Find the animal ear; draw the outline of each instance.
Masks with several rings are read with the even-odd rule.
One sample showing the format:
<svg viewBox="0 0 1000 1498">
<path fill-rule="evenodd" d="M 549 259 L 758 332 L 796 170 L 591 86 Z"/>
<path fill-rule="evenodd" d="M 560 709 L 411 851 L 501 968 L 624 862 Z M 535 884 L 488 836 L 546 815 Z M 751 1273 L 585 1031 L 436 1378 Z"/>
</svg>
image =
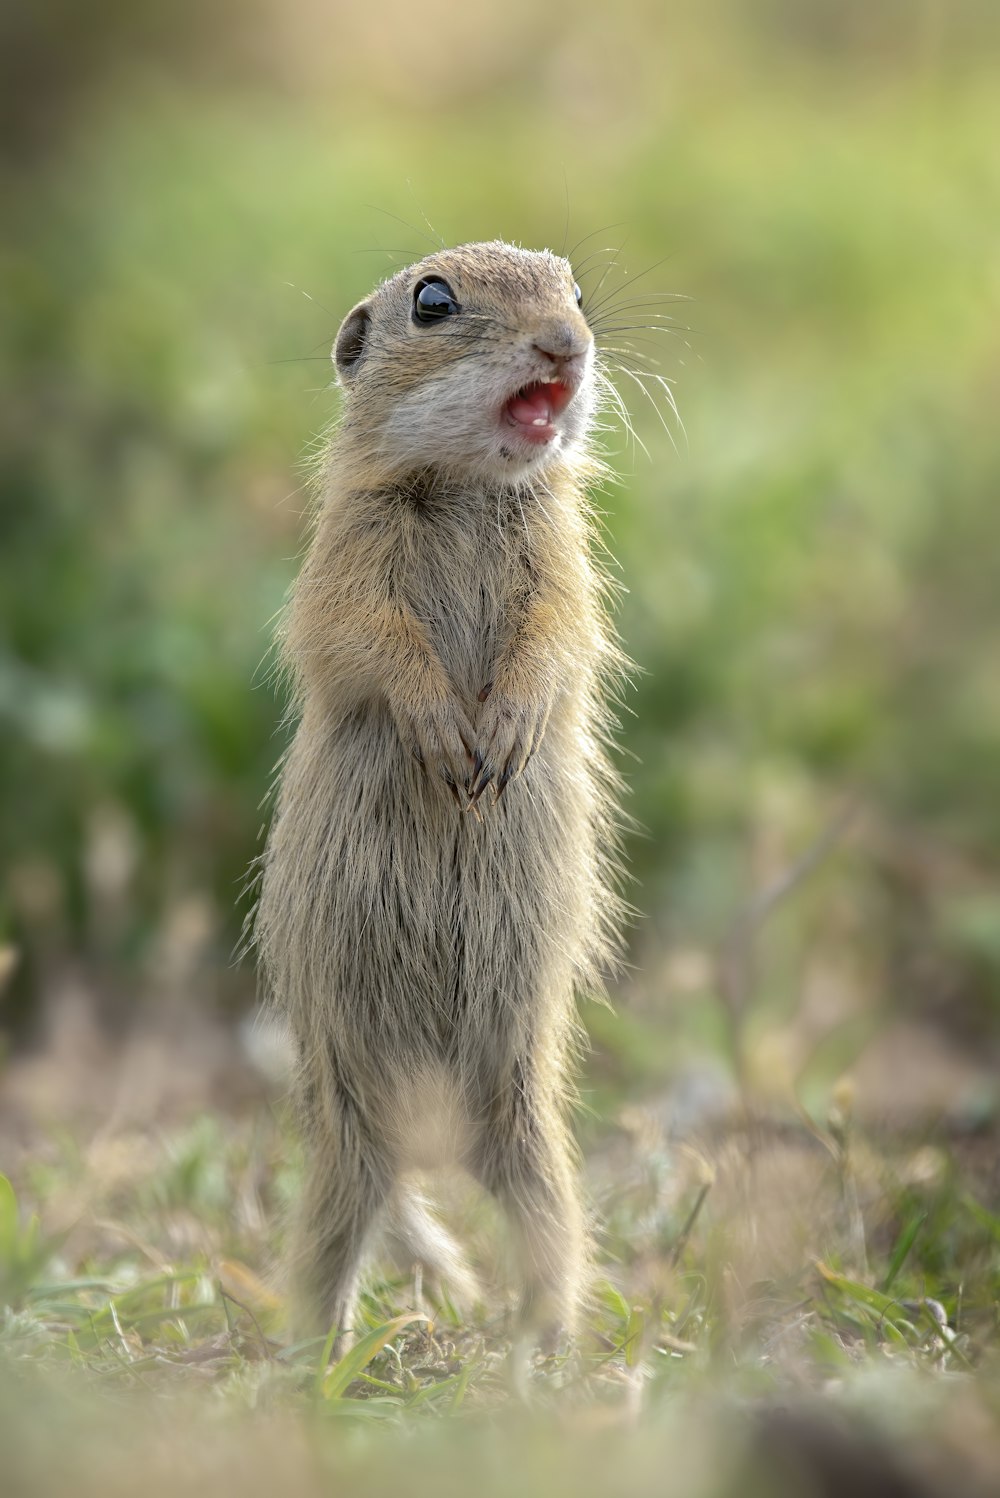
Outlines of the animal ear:
<svg viewBox="0 0 1000 1498">
<path fill-rule="evenodd" d="M 338 374 L 343 381 L 348 381 L 353 376 L 365 350 L 370 320 L 370 310 L 368 304 L 362 303 L 353 309 L 345 319 L 338 333 L 332 352 L 332 357 Z"/>
</svg>

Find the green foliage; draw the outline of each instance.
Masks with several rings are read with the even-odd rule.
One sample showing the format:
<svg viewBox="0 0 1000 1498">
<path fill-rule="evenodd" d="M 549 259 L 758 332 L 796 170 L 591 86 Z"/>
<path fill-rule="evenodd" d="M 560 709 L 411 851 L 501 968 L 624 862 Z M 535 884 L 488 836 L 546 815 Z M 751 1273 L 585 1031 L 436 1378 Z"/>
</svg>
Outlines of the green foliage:
<svg viewBox="0 0 1000 1498">
<path fill-rule="evenodd" d="M 22 1008 L 33 1007 L 53 954 L 84 957 L 105 980 L 143 985 L 175 910 L 193 892 L 207 911 L 206 961 L 221 1001 L 243 1001 L 250 980 L 227 971 L 242 915 L 235 896 L 258 843 L 261 803 L 282 745 L 280 694 L 265 664 L 272 621 L 294 572 L 307 503 L 297 462 L 335 412 L 327 355 L 339 317 L 371 282 L 424 245 L 423 210 L 447 239 L 502 233 L 530 243 L 574 243 L 584 291 L 617 286 L 626 300 L 664 289 L 694 298 L 671 309 L 693 332 L 636 331 L 633 351 L 674 379 L 687 439 L 665 411 L 678 453 L 632 379 L 620 379 L 649 459 L 617 434 L 607 440 L 623 484 L 608 491 L 609 538 L 629 589 L 620 617 L 626 644 L 642 669 L 623 727 L 634 814 L 650 835 L 629 843 L 643 909 L 689 943 L 714 942 L 750 895 L 757 844 L 790 862 L 848 790 L 860 792 L 879 824 L 860 904 L 879 903 L 879 933 L 858 934 L 891 986 L 895 951 L 930 914 L 957 999 L 973 1018 L 995 1014 L 995 934 L 981 884 L 996 877 L 998 704 L 994 501 L 999 479 L 991 389 L 997 221 L 994 81 L 967 6 L 932 35 L 897 16 L 901 57 L 891 64 L 887 30 L 856 15 L 836 40 L 732 5 L 677 20 L 641 5 L 618 20 L 637 67 L 661 54 L 674 81 L 630 113 L 635 81 L 601 72 L 596 117 L 581 124 L 568 82 L 562 123 L 551 90 L 516 88 L 509 43 L 489 18 L 461 41 L 478 96 L 451 93 L 433 69 L 404 107 L 387 72 L 364 64 L 397 40 L 361 21 L 352 42 L 359 81 L 341 80 L 333 114 L 312 91 L 246 93 L 150 80 L 139 96 L 120 81 L 41 169 L 10 178 L 0 385 L 7 426 L 0 519 L 0 771 L 5 921 L 25 955 L 17 977 Z M 814 921 L 789 959 L 790 982 L 817 938 Z M 546 27 L 539 57 L 562 58 L 561 41 Z M 411 159 L 406 107 L 419 119 L 420 153 Z M 513 168 L 547 142 L 542 172 Z"/>
<path fill-rule="evenodd" d="M 287 1342 L 283 1299 L 266 1277 L 274 1239 L 274 1220 L 242 1221 L 248 1156 L 258 1160 L 257 1187 L 270 1198 L 288 1145 L 275 1130 L 232 1120 L 145 1135 L 124 1132 L 115 1147 L 113 1181 L 98 1154 L 83 1162 L 69 1141 L 44 1140 L 49 1165 L 40 1189 L 25 1185 L 23 1195 L 45 1219 L 82 1190 L 91 1205 L 59 1246 L 41 1251 L 6 1182 L 0 1190 L 0 1260 L 11 1305 L 0 1323 L 0 1412 L 23 1411 L 5 1437 L 5 1457 L 56 1483 L 64 1441 L 86 1471 L 85 1493 L 125 1479 L 136 1460 L 158 1481 L 163 1422 L 177 1422 L 193 1474 L 212 1471 L 217 1441 L 232 1447 L 220 1491 L 264 1490 L 259 1471 L 240 1478 L 237 1452 L 249 1442 L 263 1471 L 280 1452 L 288 1492 L 314 1491 L 294 1456 L 303 1438 L 320 1463 L 396 1464 L 392 1439 L 404 1439 L 417 1492 L 454 1461 L 490 1480 L 495 1431 L 532 1493 L 584 1454 L 576 1489 L 603 1492 L 599 1454 L 611 1441 L 621 1470 L 638 1482 L 648 1444 L 669 1428 L 671 1463 L 688 1460 L 688 1442 L 707 1442 L 699 1463 L 704 1489 L 685 1477 L 684 1492 L 716 1493 L 733 1461 L 742 1472 L 756 1411 L 801 1408 L 808 1429 L 810 1390 L 858 1441 L 869 1424 L 903 1451 L 916 1439 L 925 1459 L 957 1419 L 974 1447 L 948 1459 L 989 1468 L 998 1365 L 1000 1234 L 996 1217 L 973 1198 L 984 1182 L 958 1146 L 928 1173 L 918 1150 L 851 1132 L 848 1152 L 843 1127 L 770 1139 L 736 1129 L 716 1155 L 716 1174 L 684 1167 L 690 1151 L 656 1149 L 653 1137 L 613 1136 L 613 1157 L 595 1161 L 589 1174 L 603 1228 L 601 1274 L 578 1343 L 571 1353 L 542 1358 L 515 1342 L 496 1303 L 456 1318 L 446 1300 L 425 1299 L 405 1276 L 371 1283 L 356 1344 L 331 1364 L 334 1334 L 294 1346 Z M 456 1206 L 473 1249 L 486 1247 L 472 1199 Z M 106 1446 L 105 1420 L 125 1410 L 127 1430 Z M 203 1164 L 210 1158 L 221 1183 L 205 1198 Z M 55 1425 L 60 1442 L 35 1440 Z M 412 1442 L 432 1442 L 418 1460 Z"/>
<path fill-rule="evenodd" d="M 46 1251 L 41 1241 L 38 1218 L 34 1215 L 22 1225 L 16 1194 L 7 1176 L 0 1175 L 0 1303 L 16 1303 L 36 1279 L 46 1257 Z"/>
</svg>

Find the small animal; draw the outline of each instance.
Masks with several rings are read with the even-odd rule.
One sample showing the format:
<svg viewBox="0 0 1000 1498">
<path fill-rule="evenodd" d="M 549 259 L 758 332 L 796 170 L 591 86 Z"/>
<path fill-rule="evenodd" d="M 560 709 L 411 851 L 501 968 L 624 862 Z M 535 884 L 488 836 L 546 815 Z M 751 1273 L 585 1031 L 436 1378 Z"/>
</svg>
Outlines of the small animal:
<svg viewBox="0 0 1000 1498">
<path fill-rule="evenodd" d="M 588 1233 L 569 1122 L 578 1034 L 574 992 L 598 988 L 619 943 L 617 778 L 608 761 L 609 696 L 627 669 L 608 619 L 608 580 L 596 562 L 588 491 L 601 472 L 591 447 L 603 373 L 572 266 L 557 255 L 490 241 L 441 250 L 389 278 L 346 316 L 332 349 L 344 410 L 322 466 L 320 511 L 281 635 L 298 726 L 280 775 L 280 792 L 263 862 L 255 932 L 268 995 L 289 1023 L 298 1055 L 295 1091 L 307 1162 L 291 1257 L 297 1327 L 304 1333 L 337 1328 L 339 1347 L 354 1328 L 360 1270 L 380 1223 L 430 1270 L 460 1279 L 461 1258 L 415 1184 L 432 1167 L 454 1163 L 470 1172 L 506 1209 L 519 1253 L 523 1317 L 547 1348 L 572 1331 L 588 1278 Z"/>
</svg>

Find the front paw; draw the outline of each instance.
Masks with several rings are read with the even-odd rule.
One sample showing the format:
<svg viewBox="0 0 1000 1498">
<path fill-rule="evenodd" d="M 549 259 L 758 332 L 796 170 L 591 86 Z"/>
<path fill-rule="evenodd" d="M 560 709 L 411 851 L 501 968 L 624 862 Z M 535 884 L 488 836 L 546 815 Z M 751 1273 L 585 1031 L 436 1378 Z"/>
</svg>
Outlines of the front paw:
<svg viewBox="0 0 1000 1498">
<path fill-rule="evenodd" d="M 498 801 L 511 780 L 520 775 L 542 741 L 551 706 L 535 702 L 519 702 L 490 687 L 478 729 L 476 747 L 474 752 L 471 785 L 471 803 L 474 807 L 488 787 L 492 785 Z"/>
<path fill-rule="evenodd" d="M 393 706 L 393 713 L 402 741 L 430 779 L 443 787 L 464 811 L 469 807 L 475 743 L 475 730 L 459 703 L 452 698 L 443 698 L 417 707 L 412 704 L 405 708 L 397 704 Z"/>
</svg>

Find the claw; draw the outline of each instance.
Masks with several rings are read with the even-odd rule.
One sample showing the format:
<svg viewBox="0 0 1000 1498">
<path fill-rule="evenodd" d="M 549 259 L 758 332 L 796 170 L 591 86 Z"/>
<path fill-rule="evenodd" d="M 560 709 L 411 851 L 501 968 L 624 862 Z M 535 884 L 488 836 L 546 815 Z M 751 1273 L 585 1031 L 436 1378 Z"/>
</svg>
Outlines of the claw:
<svg viewBox="0 0 1000 1498">
<path fill-rule="evenodd" d="M 484 762 L 482 753 L 477 747 L 473 757 L 473 766 L 471 779 L 474 784 L 478 778 Z"/>
<path fill-rule="evenodd" d="M 473 792 L 470 804 L 475 808 L 483 793 L 494 778 L 494 771 L 490 769 L 486 773 Z"/>
<path fill-rule="evenodd" d="M 512 765 L 507 765 L 497 784 L 496 793 L 496 799 L 498 802 L 509 783 L 514 777 L 516 770 Z"/>
<path fill-rule="evenodd" d="M 478 702 L 483 703 L 487 700 L 493 689 L 493 682 L 491 681 L 485 684 L 478 694 Z"/>
<path fill-rule="evenodd" d="M 467 804 L 463 802 L 454 780 L 449 772 L 445 770 L 442 775 L 442 777 L 456 802 L 462 810 L 467 810 Z"/>
</svg>

